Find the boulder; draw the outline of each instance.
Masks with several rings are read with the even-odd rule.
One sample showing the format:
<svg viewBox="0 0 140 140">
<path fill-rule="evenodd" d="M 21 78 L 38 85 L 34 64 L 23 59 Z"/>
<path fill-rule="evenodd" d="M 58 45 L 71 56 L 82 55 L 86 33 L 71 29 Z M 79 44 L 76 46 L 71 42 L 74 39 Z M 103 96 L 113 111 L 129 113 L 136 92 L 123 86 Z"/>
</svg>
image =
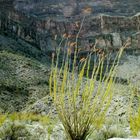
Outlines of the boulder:
<svg viewBox="0 0 140 140">
<path fill-rule="evenodd" d="M 69 17 L 73 16 L 75 12 L 75 8 L 71 6 L 66 6 L 63 8 L 63 12 L 65 17 Z"/>
<path fill-rule="evenodd" d="M 118 48 L 122 46 L 122 42 L 121 37 L 119 33 L 112 33 L 112 37 L 113 41 L 112 44 L 113 42 L 113 47 L 114 47 Z"/>
</svg>

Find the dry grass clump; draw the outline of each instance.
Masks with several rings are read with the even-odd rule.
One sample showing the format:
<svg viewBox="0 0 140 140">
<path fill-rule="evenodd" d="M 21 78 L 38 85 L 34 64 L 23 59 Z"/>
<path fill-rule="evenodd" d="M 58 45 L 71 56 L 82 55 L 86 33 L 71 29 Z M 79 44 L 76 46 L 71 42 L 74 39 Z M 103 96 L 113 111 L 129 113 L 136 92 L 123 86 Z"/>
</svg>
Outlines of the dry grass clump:
<svg viewBox="0 0 140 140">
<path fill-rule="evenodd" d="M 14 112 L 16 113 L 6 114 L 0 114 L 0 128 L 6 120 L 11 120 L 12 122 L 16 121 L 20 121 L 23 122 L 21 121 L 26 122 L 39 122 L 43 124 L 50 124 L 51 120 L 52 121 L 48 116 L 44 116 L 30 113 L 22 113 Z"/>
</svg>

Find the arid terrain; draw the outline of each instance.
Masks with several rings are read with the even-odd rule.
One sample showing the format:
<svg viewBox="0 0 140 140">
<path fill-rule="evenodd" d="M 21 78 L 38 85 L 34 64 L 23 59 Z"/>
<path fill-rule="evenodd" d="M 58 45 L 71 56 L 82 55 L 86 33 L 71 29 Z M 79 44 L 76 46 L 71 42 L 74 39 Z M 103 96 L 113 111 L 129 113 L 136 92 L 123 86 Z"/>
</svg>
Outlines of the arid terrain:
<svg viewBox="0 0 140 140">
<path fill-rule="evenodd" d="M 67 140 L 64 132 L 64 128 L 61 122 L 58 118 L 58 114 L 52 98 L 50 96 L 50 78 L 52 57 L 56 54 L 59 47 L 61 48 L 60 65 L 61 67 L 63 55 L 67 51 L 71 53 L 73 63 L 73 55 L 76 49 L 78 53 L 77 64 L 80 64 L 88 54 L 95 50 L 91 58 L 91 68 L 96 56 L 93 55 L 103 52 L 109 56 L 110 56 L 110 61 L 105 61 L 104 66 L 106 67 L 112 65 L 112 61 L 115 59 L 115 55 L 121 47 L 125 48 L 118 65 L 113 97 L 109 108 L 106 114 L 107 118 L 101 130 L 97 131 L 90 136 L 88 140 L 105 140 L 116 137 L 123 138 L 135 137 L 139 139 L 140 133 L 134 136 L 129 123 L 129 111 L 132 91 L 131 86 L 140 84 L 140 0 L 0 0 L 0 140 Z M 140 91 L 138 89 L 131 107 L 136 108 L 138 107 L 138 99 Z M 97 77 L 97 88 L 100 81 Z M 60 77 L 60 84 L 63 77 Z M 135 93 L 135 88 L 132 89 Z"/>
</svg>

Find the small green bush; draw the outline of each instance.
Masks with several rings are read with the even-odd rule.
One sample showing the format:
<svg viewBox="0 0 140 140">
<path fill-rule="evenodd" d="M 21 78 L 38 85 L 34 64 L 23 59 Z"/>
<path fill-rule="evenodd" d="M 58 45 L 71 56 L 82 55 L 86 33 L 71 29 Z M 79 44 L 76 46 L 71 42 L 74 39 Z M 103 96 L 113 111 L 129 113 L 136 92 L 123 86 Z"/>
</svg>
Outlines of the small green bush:
<svg viewBox="0 0 140 140">
<path fill-rule="evenodd" d="M 16 112 L 12 114 L 0 114 L 0 139 L 5 139 L 9 138 L 13 139 L 24 138 L 28 140 L 30 139 L 37 140 L 39 139 L 41 133 L 42 134 L 43 132 L 43 135 L 47 134 L 49 138 L 52 133 L 54 128 L 54 124 L 56 124 L 55 120 L 50 119 L 48 116 L 39 115 L 30 113 L 18 113 Z M 29 131 L 32 131 L 28 129 L 28 125 L 29 126 L 33 125 L 32 127 L 34 127 L 33 123 L 34 124 L 36 124 L 36 123 L 45 128 L 44 126 L 48 126 L 46 128 L 46 130 L 40 129 L 38 129 L 38 134 L 36 134 L 32 132 Z"/>
<path fill-rule="evenodd" d="M 27 113 L 15 112 L 16 113 L 6 114 L 0 114 L 0 128 L 4 123 L 5 121 L 10 120 L 12 122 L 16 121 L 25 122 L 39 122 L 45 125 L 46 123 L 46 125 L 49 124 L 55 124 L 53 123 L 57 120 L 53 120 L 48 116 L 44 115 L 40 115 L 31 113 Z"/>
<path fill-rule="evenodd" d="M 106 119 L 106 121 L 101 130 L 97 131 L 95 131 L 91 137 L 92 138 L 96 140 L 105 140 L 116 137 L 119 138 L 123 138 L 128 137 L 128 133 L 126 132 L 124 128 L 125 128 L 124 124 L 122 124 L 119 120 L 114 117 L 110 118 L 110 117 Z"/>
<path fill-rule="evenodd" d="M 140 135 L 140 94 L 139 94 L 140 92 L 138 86 L 135 87 L 134 85 L 132 88 L 131 86 L 132 92 L 131 102 L 130 105 L 130 109 L 129 122 L 131 131 L 134 136 L 136 136 Z"/>
</svg>

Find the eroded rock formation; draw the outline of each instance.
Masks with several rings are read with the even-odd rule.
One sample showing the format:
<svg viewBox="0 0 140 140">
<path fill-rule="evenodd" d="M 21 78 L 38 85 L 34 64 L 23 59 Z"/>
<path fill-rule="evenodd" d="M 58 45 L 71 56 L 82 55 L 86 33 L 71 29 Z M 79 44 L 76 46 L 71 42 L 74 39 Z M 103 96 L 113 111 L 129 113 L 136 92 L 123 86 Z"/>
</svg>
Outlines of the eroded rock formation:
<svg viewBox="0 0 140 140">
<path fill-rule="evenodd" d="M 44 5 L 49 3 L 50 7 L 45 9 L 42 12 L 37 8 L 34 7 L 39 4 L 43 7 L 42 5 L 43 1 L 23 1 L 19 0 L 14 3 L 15 7 L 11 4 L 5 6 L 3 5 L 8 3 L 3 1 L 0 12 L 0 31 L 9 34 L 11 34 L 17 38 L 19 37 L 31 43 L 37 44 L 44 52 L 50 51 L 54 51 L 58 45 L 59 41 L 64 34 L 70 35 L 70 40 L 74 40 L 79 30 L 83 18 L 85 18 L 82 29 L 79 35 L 79 39 L 81 43 L 80 43 L 82 48 L 86 49 L 90 46 L 92 47 L 98 41 L 98 46 L 102 48 L 107 47 L 111 48 L 112 47 L 118 48 L 124 44 L 127 37 L 131 37 L 131 42 L 135 48 L 139 47 L 140 37 L 140 15 L 139 13 L 133 16 L 126 17 L 124 16 L 111 16 L 103 14 L 95 15 L 92 14 L 91 9 L 87 5 L 86 14 L 80 13 L 79 15 L 79 11 L 81 11 L 81 7 L 85 9 L 82 2 L 73 1 L 72 4 L 64 2 L 62 2 L 62 5 L 55 6 L 55 1 L 49 2 L 44 3 Z M 28 8 L 24 11 L 21 10 L 20 6 L 28 4 L 33 7 L 25 7 Z M 7 6 L 7 9 L 4 8 Z M 79 9 L 76 8 L 79 7 Z M 57 40 L 56 38 L 57 35 Z"/>
</svg>

